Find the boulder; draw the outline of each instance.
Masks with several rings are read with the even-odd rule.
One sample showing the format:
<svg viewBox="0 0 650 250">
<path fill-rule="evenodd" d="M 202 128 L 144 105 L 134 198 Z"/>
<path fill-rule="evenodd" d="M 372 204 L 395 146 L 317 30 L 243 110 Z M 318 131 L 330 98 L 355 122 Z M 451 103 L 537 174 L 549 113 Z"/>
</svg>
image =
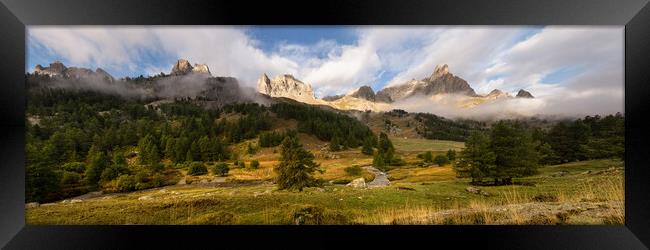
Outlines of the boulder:
<svg viewBox="0 0 650 250">
<path fill-rule="evenodd" d="M 79 203 L 84 201 L 80 199 L 73 199 L 69 201 L 71 202 L 69 203 Z"/>
<path fill-rule="evenodd" d="M 478 188 L 472 187 L 468 187 L 464 190 L 470 193 L 476 194 L 480 194 L 481 190 Z"/>
<path fill-rule="evenodd" d="M 489 196 L 491 195 L 487 192 L 475 187 L 467 187 L 465 190 L 470 193 L 477 194 L 485 196 Z"/>
<path fill-rule="evenodd" d="M 367 187 L 365 181 L 366 180 L 363 177 L 355 179 L 346 185 L 354 188 L 365 188 Z"/>
</svg>

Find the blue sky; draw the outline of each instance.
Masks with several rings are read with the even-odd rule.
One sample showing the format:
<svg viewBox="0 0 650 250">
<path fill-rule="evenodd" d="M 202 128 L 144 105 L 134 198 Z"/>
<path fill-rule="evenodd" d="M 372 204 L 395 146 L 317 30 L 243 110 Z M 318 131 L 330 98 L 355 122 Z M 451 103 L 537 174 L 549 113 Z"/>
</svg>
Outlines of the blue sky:
<svg viewBox="0 0 650 250">
<path fill-rule="evenodd" d="M 605 26 L 336 26 L 29 26 L 28 30 L 26 70 L 31 72 L 36 64 L 46 65 L 58 59 L 68 66 L 93 68 L 101 67 L 116 77 L 150 75 L 170 71 L 172 64 L 179 58 L 186 58 L 192 63 L 206 63 L 214 75 L 237 77 L 243 84 L 253 87 L 261 74 L 266 73 L 272 77 L 281 74 L 291 74 L 313 86 L 317 96 L 341 94 L 369 84 L 376 91 L 386 86 L 396 85 L 412 79 L 421 79 L 429 76 L 437 64 L 448 64 L 452 73 L 465 79 L 478 93 L 486 93 L 496 88 L 513 93 L 523 87 L 537 96 L 552 96 L 572 90 L 583 92 L 575 98 L 584 98 L 585 93 L 619 93 L 614 99 L 622 102 L 623 46 L 623 27 Z"/>
</svg>

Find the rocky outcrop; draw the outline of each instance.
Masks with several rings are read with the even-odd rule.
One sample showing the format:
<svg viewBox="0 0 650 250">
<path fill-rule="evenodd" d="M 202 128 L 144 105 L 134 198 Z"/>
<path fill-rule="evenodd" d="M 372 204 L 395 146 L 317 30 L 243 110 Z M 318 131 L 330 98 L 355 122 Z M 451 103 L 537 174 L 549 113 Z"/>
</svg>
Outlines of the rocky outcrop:
<svg viewBox="0 0 650 250">
<path fill-rule="evenodd" d="M 191 65 L 191 64 L 188 60 L 184 59 L 179 59 L 173 66 L 171 70 L 170 75 L 175 76 L 187 75 L 192 73 L 203 74 L 211 75 L 209 68 L 206 64 L 194 64 L 194 66 Z"/>
<path fill-rule="evenodd" d="M 34 70 L 34 74 L 39 75 L 47 75 L 51 77 L 59 76 L 63 76 L 64 72 L 67 68 L 64 64 L 59 61 L 55 61 L 55 62 L 49 64 L 49 67 L 42 67 L 40 64 L 36 65 L 35 69 Z"/>
<path fill-rule="evenodd" d="M 39 64 L 35 66 L 34 71 L 34 75 L 46 75 L 52 77 L 59 77 L 77 79 L 97 77 L 113 83 L 114 78 L 107 72 L 100 68 L 98 68 L 94 71 L 87 68 L 75 67 L 67 67 L 59 61 L 54 62 L 49 64 L 49 67 L 44 67 Z"/>
<path fill-rule="evenodd" d="M 534 96 L 529 92 L 522 89 L 520 89 L 516 96 L 518 98 L 534 98 Z"/>
<path fill-rule="evenodd" d="M 193 69 L 192 67 L 192 72 L 195 73 L 206 74 L 211 75 L 211 73 L 207 65 L 205 64 L 194 64 Z"/>
<path fill-rule="evenodd" d="M 97 76 L 99 76 L 106 80 L 110 82 L 114 82 L 114 78 L 107 72 L 104 70 L 100 68 L 97 68 L 95 72 Z"/>
<path fill-rule="evenodd" d="M 258 92 L 272 97 L 284 97 L 307 103 L 318 103 L 314 95 L 311 85 L 310 85 L 299 80 L 288 74 L 276 76 L 275 78 L 271 79 L 264 73 L 257 82 L 257 88 Z"/>
<path fill-rule="evenodd" d="M 502 91 L 498 89 L 493 89 L 489 94 L 485 96 L 485 98 L 492 99 L 504 98 L 508 98 L 512 97 L 509 93 L 505 92 Z"/>
<path fill-rule="evenodd" d="M 422 95 L 427 96 L 439 94 L 457 94 L 471 96 L 478 96 L 475 92 L 465 80 L 450 73 L 448 65 L 444 64 L 436 66 L 432 75 L 421 80 L 412 80 L 400 85 L 385 88 L 378 92 L 376 96 L 376 101 L 387 102 L 392 102 L 412 96 L 417 95 Z"/>
<path fill-rule="evenodd" d="M 344 95 L 333 95 L 331 96 L 326 96 L 322 98 L 322 100 L 330 102 L 338 100 L 346 96 Z"/>
<path fill-rule="evenodd" d="M 170 75 L 174 76 L 183 75 L 189 74 L 192 70 L 193 68 L 191 64 L 187 60 L 183 59 L 179 59 L 173 66 L 171 70 Z"/>
<path fill-rule="evenodd" d="M 370 101 L 375 101 L 375 93 L 370 86 L 361 86 L 360 88 L 353 92 L 348 95 L 352 97 L 364 99 Z"/>
</svg>

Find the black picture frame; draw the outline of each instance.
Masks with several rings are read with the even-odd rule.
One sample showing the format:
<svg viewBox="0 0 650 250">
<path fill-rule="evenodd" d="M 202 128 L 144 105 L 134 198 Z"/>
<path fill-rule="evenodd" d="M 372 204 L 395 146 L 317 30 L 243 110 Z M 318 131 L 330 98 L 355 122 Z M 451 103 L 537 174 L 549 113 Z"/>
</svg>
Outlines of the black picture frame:
<svg viewBox="0 0 650 250">
<path fill-rule="evenodd" d="M 48 1 L 26 0 L 0 0 L 0 164 L 0 245 L 8 249 L 59 248 L 63 249 L 134 248 L 151 248 L 156 245 L 168 248 L 188 248 L 197 244 L 209 244 L 208 249 L 227 246 L 251 248 L 254 243 L 274 248 L 304 247 L 309 248 L 365 246 L 416 246 L 413 242 L 434 248 L 443 243 L 453 244 L 454 248 L 472 247 L 506 249 L 647 249 L 650 244 L 650 186 L 648 131 L 650 125 L 645 116 L 648 105 L 645 98 L 650 92 L 650 6 L 647 0 L 511 0 L 420 1 L 416 0 L 380 1 L 248 1 L 142 0 L 138 1 L 118 0 L 70 0 Z M 25 225 L 24 176 L 25 116 L 25 25 L 608 25 L 625 26 L 625 116 L 626 138 L 625 205 L 626 223 L 620 226 L 330 226 L 309 227 L 299 226 L 53 226 Z"/>
</svg>

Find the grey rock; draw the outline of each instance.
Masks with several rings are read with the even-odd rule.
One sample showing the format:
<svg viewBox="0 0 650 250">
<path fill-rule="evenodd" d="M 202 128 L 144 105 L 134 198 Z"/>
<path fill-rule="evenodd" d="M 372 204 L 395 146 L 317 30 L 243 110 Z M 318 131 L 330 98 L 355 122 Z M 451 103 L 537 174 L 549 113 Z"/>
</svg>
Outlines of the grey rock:
<svg viewBox="0 0 650 250">
<path fill-rule="evenodd" d="M 349 95 L 350 96 L 352 97 L 364 99 L 370 101 L 375 101 L 375 93 L 370 86 L 362 86 L 354 92 Z"/>
<path fill-rule="evenodd" d="M 534 96 L 529 92 L 522 89 L 520 89 L 516 96 L 518 98 L 534 98 Z"/>
<path fill-rule="evenodd" d="M 481 190 L 478 188 L 472 187 L 468 187 L 464 190 L 470 193 L 476 194 L 480 194 Z"/>
<path fill-rule="evenodd" d="M 311 85 L 303 82 L 288 74 L 276 76 L 275 78 L 271 79 L 264 73 L 257 82 L 257 90 L 259 93 L 273 97 L 284 97 L 307 103 L 317 103 Z"/>
<path fill-rule="evenodd" d="M 365 188 L 367 187 L 365 181 L 366 180 L 363 177 L 355 179 L 346 185 L 354 188 Z"/>
<path fill-rule="evenodd" d="M 458 94 L 470 96 L 478 96 L 475 92 L 465 80 L 450 73 L 449 68 L 446 64 L 442 65 L 438 65 L 430 77 L 419 80 L 414 79 L 400 85 L 385 88 L 376 93 L 376 100 L 383 102 L 391 102 L 417 95 L 422 95 L 426 96 L 438 94 Z"/>
</svg>

